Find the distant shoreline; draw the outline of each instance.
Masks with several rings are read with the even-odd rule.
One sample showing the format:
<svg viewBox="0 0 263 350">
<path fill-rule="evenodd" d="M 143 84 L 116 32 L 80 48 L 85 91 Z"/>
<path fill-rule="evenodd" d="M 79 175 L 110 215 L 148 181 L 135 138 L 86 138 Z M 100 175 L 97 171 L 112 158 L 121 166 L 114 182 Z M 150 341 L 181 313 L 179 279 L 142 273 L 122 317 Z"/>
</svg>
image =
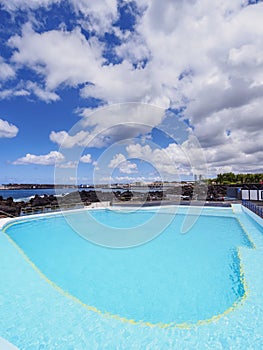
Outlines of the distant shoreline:
<svg viewBox="0 0 263 350">
<path fill-rule="evenodd" d="M 30 185 L 28 184 L 24 185 L 20 184 L 22 185 L 4 185 L 0 186 L 0 190 L 2 191 L 7 190 L 28 190 L 47 189 L 52 189 L 71 188 L 79 188 L 79 186 L 71 185 L 47 185 L 49 184 L 43 185 L 40 184 L 36 185 Z"/>
</svg>

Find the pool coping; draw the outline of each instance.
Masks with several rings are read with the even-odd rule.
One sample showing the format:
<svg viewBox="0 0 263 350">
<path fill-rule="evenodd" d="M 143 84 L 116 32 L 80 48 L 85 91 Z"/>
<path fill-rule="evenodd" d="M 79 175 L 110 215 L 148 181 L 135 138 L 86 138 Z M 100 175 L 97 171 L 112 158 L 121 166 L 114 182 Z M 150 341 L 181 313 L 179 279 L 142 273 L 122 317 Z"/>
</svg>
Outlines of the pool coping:
<svg viewBox="0 0 263 350">
<path fill-rule="evenodd" d="M 124 205 L 112 206 L 108 204 L 110 202 L 100 202 L 100 206 L 96 202 L 97 205 L 80 208 L 76 209 L 68 210 L 62 210 L 51 212 L 43 213 L 13 217 L 4 218 L 0 219 L 0 231 L 5 226 L 10 223 L 20 221 L 37 218 L 41 218 L 49 216 L 56 216 L 60 215 L 64 213 L 75 213 L 80 211 L 99 210 L 107 209 L 114 210 L 119 210 L 123 209 L 128 211 L 130 208 Z M 199 210 L 206 209 L 210 208 L 216 210 L 227 210 L 232 211 L 234 206 L 241 208 L 241 204 L 233 204 L 229 207 L 217 206 L 207 206 L 187 205 L 173 204 L 175 205 L 150 206 L 144 207 L 140 206 L 136 206 L 130 207 L 131 211 L 138 210 L 145 210 L 143 211 L 153 210 L 154 208 L 171 209 L 171 207 L 175 207 L 179 208 Z"/>
<path fill-rule="evenodd" d="M 100 206 L 92 206 L 75 209 L 69 210 L 60 210 L 52 212 L 43 213 L 37 214 L 27 215 L 15 217 L 11 217 L 5 218 L 0 219 L 0 230 L 7 224 L 13 222 L 27 220 L 31 218 L 33 219 L 36 218 L 40 218 L 49 216 L 53 216 L 60 215 L 65 212 L 66 213 L 71 213 L 86 210 L 99 210 L 104 209 L 109 207 L 110 206 L 102 205 Z"/>
<path fill-rule="evenodd" d="M 110 206 L 107 201 L 106 203 L 101 202 L 99 206 L 98 203 L 94 203 L 98 205 L 69 210 L 62 210 L 51 212 L 36 214 L 13 217 L 4 218 L 0 219 L 0 231 L 5 226 L 10 223 L 20 221 L 31 219 L 40 218 L 51 216 L 56 216 L 60 215 L 64 213 L 76 213 L 80 211 L 99 210 L 107 209 L 112 210 L 129 210 L 129 207 L 122 205 L 114 206 Z M 223 210 L 227 210 L 231 211 L 235 213 L 242 212 L 242 211 L 247 214 L 259 224 L 263 227 L 263 219 L 258 216 L 246 208 L 241 205 L 243 204 L 233 204 L 232 202 L 231 207 L 216 206 L 198 206 L 174 204 L 175 205 L 149 206 L 148 207 L 136 206 L 130 207 L 131 211 L 138 210 L 143 210 L 145 211 L 152 210 L 157 207 L 157 208 L 168 209 L 172 207 L 182 208 L 187 209 L 197 209 L 201 210 L 206 209 Z"/>
</svg>

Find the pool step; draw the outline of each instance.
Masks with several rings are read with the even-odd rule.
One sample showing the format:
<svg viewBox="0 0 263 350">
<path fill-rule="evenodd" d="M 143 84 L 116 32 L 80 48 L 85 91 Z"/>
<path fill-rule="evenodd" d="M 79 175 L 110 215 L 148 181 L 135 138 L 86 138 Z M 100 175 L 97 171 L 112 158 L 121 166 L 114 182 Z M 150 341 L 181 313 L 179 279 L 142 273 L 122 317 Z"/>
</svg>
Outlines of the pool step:
<svg viewBox="0 0 263 350">
<path fill-rule="evenodd" d="M 242 208 L 241 204 L 231 204 L 232 209 L 234 213 L 241 213 L 242 212 Z"/>
</svg>

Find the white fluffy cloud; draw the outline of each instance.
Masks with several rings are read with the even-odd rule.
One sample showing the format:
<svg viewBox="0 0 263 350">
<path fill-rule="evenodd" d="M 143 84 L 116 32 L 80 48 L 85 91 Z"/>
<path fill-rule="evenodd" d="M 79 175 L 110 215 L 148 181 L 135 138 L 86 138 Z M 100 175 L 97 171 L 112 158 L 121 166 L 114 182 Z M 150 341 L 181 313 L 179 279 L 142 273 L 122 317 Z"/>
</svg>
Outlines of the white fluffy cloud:
<svg viewBox="0 0 263 350">
<path fill-rule="evenodd" d="M 157 107 L 145 104 L 130 103 L 128 104 L 113 105 L 105 108 L 99 109 L 91 113 L 90 109 L 83 109 L 81 113 L 83 119 L 75 125 L 69 133 L 65 131 L 60 131 L 58 132 L 52 131 L 49 136 L 51 141 L 63 146 L 65 148 L 72 148 L 77 146 L 84 147 L 105 147 L 115 142 L 133 138 L 151 131 L 153 127 L 161 123 L 165 116 L 165 110 Z"/>
<path fill-rule="evenodd" d="M 19 130 L 16 126 L 12 124 L 7 121 L 0 119 L 0 138 L 12 138 L 16 137 L 17 134 Z"/>
<path fill-rule="evenodd" d="M 46 7 L 54 3 L 58 3 L 62 0 L 14 0 L 10 1 L 0 0 L 0 4 L 4 7 L 3 8 L 9 11 L 15 11 L 19 9 L 25 10 L 30 9 L 35 9 L 39 7 Z"/>
<path fill-rule="evenodd" d="M 62 162 L 64 160 L 64 156 L 59 152 L 55 151 L 51 151 L 51 152 L 45 155 L 34 155 L 29 153 L 25 156 L 20 158 L 13 162 L 13 164 L 18 165 L 32 164 L 41 165 L 53 165 L 58 162 Z"/>
<path fill-rule="evenodd" d="M 110 162 L 108 166 L 110 168 L 116 169 L 117 168 L 119 169 L 120 173 L 130 174 L 135 173 L 139 172 L 138 171 L 136 163 L 132 163 L 131 161 L 127 160 L 125 156 L 123 154 L 119 153 L 120 154 L 116 154 Z"/>
<path fill-rule="evenodd" d="M 112 23 L 117 20 L 118 16 L 117 5 L 118 7 L 117 0 L 70 0 L 76 13 L 80 12 L 86 18 L 82 22 L 82 26 L 86 29 L 95 31 L 100 34 L 104 33 L 111 30 Z"/>
<path fill-rule="evenodd" d="M 90 133 L 87 131 L 82 130 L 73 135 L 74 136 L 69 135 L 66 131 L 61 131 L 57 132 L 53 131 L 50 133 L 49 137 L 52 142 L 57 143 L 60 147 L 62 144 L 63 148 L 71 148 L 77 146 L 81 146 L 85 147 L 90 139 Z"/>
<path fill-rule="evenodd" d="M 120 154 L 116 154 L 110 162 L 109 165 L 110 168 L 114 168 L 118 167 L 121 163 L 126 161 L 126 157 L 122 154 L 118 153 Z"/>
<path fill-rule="evenodd" d="M 41 100 L 47 102 L 58 101 L 60 98 L 58 94 L 52 91 L 46 90 L 48 89 L 43 88 L 37 84 L 30 81 L 29 81 L 25 84 L 25 88 L 26 90 L 29 94 L 31 93 L 33 94 Z"/>
<path fill-rule="evenodd" d="M 85 163 L 91 163 L 92 161 L 92 159 L 91 154 L 85 154 L 87 155 L 84 155 L 80 158 L 80 162 Z"/>
<path fill-rule="evenodd" d="M 92 82 L 98 69 L 103 62 L 102 55 L 102 46 L 97 39 L 86 40 L 85 37 L 78 28 L 70 32 L 62 30 L 54 30 L 42 33 L 38 33 L 33 30 L 29 23 L 23 27 L 22 37 L 17 35 L 10 38 L 8 43 L 10 47 L 15 49 L 11 60 L 18 65 L 24 65 L 28 66 L 40 75 L 45 77 L 46 81 L 46 86 L 48 90 L 56 89 L 61 83 L 71 86 L 75 86 L 81 83 Z"/>
<path fill-rule="evenodd" d="M 2 89 L 2 91 L 0 91 L 0 99 L 7 99 L 15 97 L 26 97 L 35 96 L 40 100 L 44 101 L 48 103 L 51 102 L 58 101 L 60 98 L 58 94 L 43 87 L 41 85 L 34 82 L 29 81 L 25 82 L 22 81 L 16 86 L 12 88 L 6 89 Z"/>
<path fill-rule="evenodd" d="M 11 65 L 7 64 L 1 56 L 0 57 L 0 82 L 1 80 L 3 81 L 7 80 L 11 78 L 14 78 L 16 74 L 14 69 Z"/>
<path fill-rule="evenodd" d="M 23 96 L 25 97 L 31 95 L 29 94 L 31 93 L 24 89 L 7 89 L 0 91 L 0 99 L 8 99 L 14 97 L 19 97 Z"/>
<path fill-rule="evenodd" d="M 263 43 L 262 36 L 261 16 L 262 4 L 244 7 L 244 0 L 225 1 L 217 0 L 210 2 L 206 0 L 197 1 L 191 0 L 174 2 L 170 1 L 138 1 L 138 5 L 146 8 L 141 18 L 137 22 L 136 31 L 126 35 L 115 30 L 123 43 L 116 47 L 115 53 L 123 59 L 121 63 L 106 65 L 103 56 L 104 44 L 92 36 L 88 41 L 78 28 L 70 32 L 63 30 L 53 30 L 41 33 L 35 32 L 30 25 L 25 25 L 21 36 L 13 36 L 8 43 L 15 51 L 12 58 L 14 63 L 29 66 L 45 78 L 47 90 L 57 89 L 61 84 L 72 86 L 89 82 L 81 91 L 83 97 L 92 96 L 111 103 L 116 102 L 139 101 L 156 104 L 164 107 L 177 106 L 189 101 L 186 114 L 190 119 L 193 114 L 197 119 L 203 110 L 212 111 L 239 103 L 246 94 L 252 98 L 249 88 L 254 85 L 254 90 L 262 84 L 262 60 L 260 55 Z M 90 17 L 89 29 L 94 29 L 97 25 L 103 33 L 106 31 L 101 20 L 95 20 L 100 12 L 102 19 L 111 24 L 117 19 L 117 2 L 113 0 L 92 2 L 84 0 L 78 1 L 72 0 L 71 2 L 75 10 Z M 29 8 L 32 4 L 47 5 L 53 1 L 28 1 Z M 242 92 L 238 87 L 237 77 L 244 86 Z M 145 67 L 139 63 L 144 59 L 148 61 Z M 18 7 L 18 1 L 11 6 Z"/>
<path fill-rule="evenodd" d="M 78 164 L 78 162 L 76 161 L 64 161 L 64 157 L 62 158 L 63 162 L 60 163 L 60 161 L 58 162 L 56 162 L 56 167 L 60 169 L 73 169 L 77 168 Z"/>
<path fill-rule="evenodd" d="M 176 144 L 171 144 L 165 148 L 157 148 L 153 149 L 148 145 L 143 146 L 139 144 L 130 144 L 126 149 L 129 157 L 143 160 L 149 163 L 165 178 L 166 175 L 171 175 L 188 174 L 192 172 L 191 167 L 190 160 L 182 147 L 181 147 Z"/>
<path fill-rule="evenodd" d="M 161 108 L 146 104 L 126 103 L 127 104 L 113 105 L 97 111 L 93 115 L 86 114 L 84 109 L 82 116 L 84 117 L 82 123 L 83 126 L 93 128 L 93 133 L 96 137 L 101 139 L 100 145 L 103 147 L 119 141 L 129 140 L 148 133 L 157 125 L 161 123 L 165 117 L 165 110 Z"/>
<path fill-rule="evenodd" d="M 137 173 L 138 171 L 137 166 L 136 164 L 129 161 L 127 161 L 125 162 L 121 164 L 120 163 L 119 169 L 120 173 L 128 174 Z"/>
<path fill-rule="evenodd" d="M 95 0 L 97 1 L 89 0 L 67 0 L 72 9 L 76 14 L 80 14 L 84 17 L 82 25 L 84 27 L 88 30 L 94 30 L 99 33 L 103 33 L 111 28 L 112 22 L 116 21 L 118 17 L 117 5 L 117 0 Z M 48 8 L 53 4 L 58 4 L 64 2 L 61 0 L 11 0 L 13 1 L 0 0 L 0 4 L 2 5 L 4 9 L 11 12 L 21 10 L 29 11 L 34 10 L 40 7 Z"/>
</svg>

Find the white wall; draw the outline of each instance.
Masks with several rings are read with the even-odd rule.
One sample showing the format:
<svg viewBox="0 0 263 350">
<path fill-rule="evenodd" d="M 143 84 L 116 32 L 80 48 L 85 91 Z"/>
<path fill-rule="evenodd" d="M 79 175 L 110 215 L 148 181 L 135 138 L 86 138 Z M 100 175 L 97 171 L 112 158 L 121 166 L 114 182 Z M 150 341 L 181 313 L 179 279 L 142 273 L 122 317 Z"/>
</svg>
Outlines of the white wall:
<svg viewBox="0 0 263 350">
<path fill-rule="evenodd" d="M 242 199 L 245 200 L 249 200 L 249 190 L 243 190 L 242 188 Z"/>
<path fill-rule="evenodd" d="M 258 190 L 250 190 L 250 200 L 256 200 L 257 202 L 258 198 Z"/>
</svg>

